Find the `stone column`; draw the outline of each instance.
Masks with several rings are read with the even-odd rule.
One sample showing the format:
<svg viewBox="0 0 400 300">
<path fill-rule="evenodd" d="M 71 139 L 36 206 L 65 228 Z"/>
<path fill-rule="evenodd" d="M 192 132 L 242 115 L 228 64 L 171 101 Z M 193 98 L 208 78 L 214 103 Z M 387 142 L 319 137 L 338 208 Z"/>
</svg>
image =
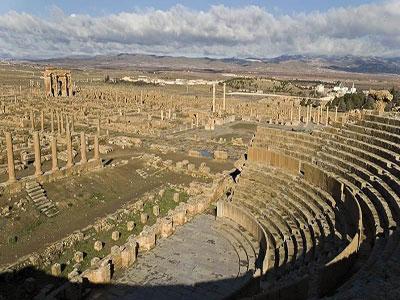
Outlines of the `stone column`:
<svg viewBox="0 0 400 300">
<path fill-rule="evenodd" d="M 52 109 L 51 112 L 51 133 L 54 133 L 54 113 Z"/>
<path fill-rule="evenodd" d="M 99 147 L 99 139 L 98 135 L 95 135 L 94 138 L 94 160 L 96 160 L 96 161 L 100 160 Z"/>
<path fill-rule="evenodd" d="M 165 111 L 161 110 L 161 121 L 165 120 L 164 119 L 164 112 Z"/>
<path fill-rule="evenodd" d="M 326 106 L 326 116 L 325 125 L 328 126 L 329 120 L 329 108 L 330 107 Z"/>
<path fill-rule="evenodd" d="M 320 120 L 322 124 L 323 113 L 323 109 L 321 105 L 319 106 L 320 114 Z"/>
<path fill-rule="evenodd" d="M 101 132 L 100 123 L 100 117 L 97 121 L 97 133 L 100 137 Z"/>
<path fill-rule="evenodd" d="M 7 152 L 8 172 L 9 179 L 8 182 L 11 183 L 15 183 L 16 181 L 15 171 L 14 156 L 13 149 L 12 138 L 11 133 L 7 132 L 5 133 Z"/>
<path fill-rule="evenodd" d="M 42 109 L 41 114 L 41 130 L 43 133 L 44 129 L 44 112 Z"/>
<path fill-rule="evenodd" d="M 227 110 L 226 109 L 226 83 L 224 83 L 223 86 L 223 111 Z"/>
<path fill-rule="evenodd" d="M 57 149 L 57 139 L 55 135 L 52 136 L 51 147 L 52 165 L 52 171 L 54 172 L 58 170 L 59 170 L 58 164 Z"/>
<path fill-rule="evenodd" d="M 72 133 L 75 132 L 74 123 L 74 117 L 72 114 L 71 121 L 71 131 Z"/>
<path fill-rule="evenodd" d="M 83 164 L 87 162 L 86 147 L 86 139 L 84 131 L 83 133 L 82 131 L 80 135 L 81 143 L 80 147 L 81 153 L 81 164 Z"/>
<path fill-rule="evenodd" d="M 30 113 L 31 128 L 33 131 L 35 128 L 35 122 L 34 117 L 35 119 L 34 113 L 32 110 Z"/>
<path fill-rule="evenodd" d="M 57 128 L 58 134 L 61 134 L 60 117 L 59 111 L 56 111 L 57 124 Z"/>
<path fill-rule="evenodd" d="M 61 111 L 60 121 L 61 119 L 61 133 L 64 133 L 65 132 L 64 127 L 64 115 Z"/>
<path fill-rule="evenodd" d="M 212 112 L 215 113 L 216 111 L 216 86 L 214 82 L 213 84 L 213 97 L 212 108 Z"/>
<path fill-rule="evenodd" d="M 34 149 L 35 161 L 35 176 L 38 177 L 42 175 L 43 174 L 41 166 L 41 156 L 40 141 L 39 132 L 35 131 L 33 134 Z"/>
<path fill-rule="evenodd" d="M 308 124 L 309 120 L 309 106 L 306 106 L 306 121 L 305 119 L 306 126 Z"/>
<path fill-rule="evenodd" d="M 334 121 L 337 122 L 338 112 L 338 106 L 336 106 L 335 109 L 335 116 Z"/>
<path fill-rule="evenodd" d="M 298 122 L 302 121 L 301 120 L 301 105 L 299 105 L 298 110 Z"/>
<path fill-rule="evenodd" d="M 71 135 L 68 129 L 66 132 L 67 151 L 67 162 L 66 166 L 67 168 L 71 168 L 72 167 L 74 163 L 73 161 L 72 144 Z"/>
<path fill-rule="evenodd" d="M 320 122 L 321 115 L 320 114 L 320 107 L 318 107 L 317 110 L 317 124 L 321 123 Z"/>
<path fill-rule="evenodd" d="M 293 107 L 291 107 L 290 114 L 290 121 L 292 124 L 293 120 Z"/>
</svg>

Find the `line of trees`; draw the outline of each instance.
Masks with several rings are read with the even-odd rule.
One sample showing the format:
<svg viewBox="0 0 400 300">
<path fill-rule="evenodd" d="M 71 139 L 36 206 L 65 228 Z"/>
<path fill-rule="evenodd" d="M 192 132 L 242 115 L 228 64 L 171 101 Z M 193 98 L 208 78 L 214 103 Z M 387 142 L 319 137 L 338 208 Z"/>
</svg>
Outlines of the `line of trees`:
<svg viewBox="0 0 400 300">
<path fill-rule="evenodd" d="M 390 111 L 394 109 L 392 108 L 399 107 L 400 107 L 400 90 L 397 90 L 393 87 L 390 91 L 393 96 L 393 98 L 391 102 L 389 102 L 385 108 L 385 111 Z"/>
<path fill-rule="evenodd" d="M 360 93 L 348 94 L 343 95 L 345 96 L 337 97 L 329 103 L 329 106 L 333 107 L 337 106 L 339 111 L 343 111 L 342 112 L 351 110 L 356 109 L 373 109 L 375 105 L 375 101 L 373 97 L 364 95 L 362 92 L 358 92 Z"/>
</svg>

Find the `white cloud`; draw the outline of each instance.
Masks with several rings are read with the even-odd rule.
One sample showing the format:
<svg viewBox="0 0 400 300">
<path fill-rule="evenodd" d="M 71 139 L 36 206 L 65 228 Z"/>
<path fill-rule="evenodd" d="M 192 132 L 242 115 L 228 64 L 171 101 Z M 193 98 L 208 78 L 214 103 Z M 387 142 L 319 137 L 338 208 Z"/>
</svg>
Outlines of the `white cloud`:
<svg viewBox="0 0 400 300">
<path fill-rule="evenodd" d="M 52 57 L 77 54 L 97 54 L 131 52 L 182 55 L 240 56 L 250 56 L 269 57 L 284 54 L 341 54 L 392 56 L 400 56 L 400 0 L 391 0 L 377 4 L 369 4 L 356 7 L 331 9 L 326 12 L 314 12 L 306 14 L 284 15 L 277 16 L 260 7 L 250 6 L 239 8 L 231 8 L 223 6 L 215 6 L 206 11 L 194 11 L 178 5 L 166 11 L 152 9 L 116 14 L 100 17 L 74 14 L 68 16 L 58 9 L 54 9 L 52 16 L 45 20 L 26 13 L 10 12 L 0 16 L 0 56 L 27 57 Z"/>
</svg>

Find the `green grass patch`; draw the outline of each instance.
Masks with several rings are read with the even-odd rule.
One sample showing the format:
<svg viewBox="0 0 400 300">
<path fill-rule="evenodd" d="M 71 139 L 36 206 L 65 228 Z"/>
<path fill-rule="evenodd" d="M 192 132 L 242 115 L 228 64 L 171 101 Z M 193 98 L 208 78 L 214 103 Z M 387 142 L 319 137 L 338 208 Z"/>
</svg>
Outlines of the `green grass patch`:
<svg viewBox="0 0 400 300">
<path fill-rule="evenodd" d="M 111 247 L 115 245 L 123 245 L 127 240 L 130 235 L 137 236 L 142 231 L 144 226 L 140 221 L 141 211 L 124 215 L 118 221 L 109 219 L 109 222 L 115 226 L 109 230 L 97 233 L 92 237 L 86 240 L 79 242 L 73 247 L 65 251 L 58 260 L 59 263 L 63 265 L 62 276 L 67 277 L 67 274 L 72 271 L 75 264 L 73 256 L 76 251 L 80 251 L 85 253 L 84 261 L 80 263 L 79 271 L 83 271 L 89 267 L 90 267 L 90 261 L 95 257 L 103 258 L 110 253 Z M 170 188 L 166 189 L 162 197 L 157 197 L 152 201 L 146 201 L 144 204 L 143 211 L 148 214 L 149 218 L 146 225 L 151 226 L 156 222 L 157 218 L 153 213 L 153 205 L 159 205 L 160 209 L 160 217 L 166 216 L 169 210 L 173 209 L 180 203 L 176 203 L 173 199 L 173 196 L 176 190 Z M 105 197 L 100 193 L 93 193 L 91 197 L 92 201 L 100 201 Z M 103 249 L 99 251 L 94 250 L 94 244 L 96 240 L 98 240 L 104 243 Z M 120 231 L 120 239 L 117 241 L 112 240 L 111 236 L 113 231 Z M 186 202 L 189 197 L 185 192 L 180 192 L 180 202 Z M 134 221 L 136 227 L 131 231 L 127 230 L 127 221 Z M 51 265 L 44 270 L 50 273 Z M 93 231 L 86 232 L 86 234 L 94 234 L 94 228 Z"/>
</svg>

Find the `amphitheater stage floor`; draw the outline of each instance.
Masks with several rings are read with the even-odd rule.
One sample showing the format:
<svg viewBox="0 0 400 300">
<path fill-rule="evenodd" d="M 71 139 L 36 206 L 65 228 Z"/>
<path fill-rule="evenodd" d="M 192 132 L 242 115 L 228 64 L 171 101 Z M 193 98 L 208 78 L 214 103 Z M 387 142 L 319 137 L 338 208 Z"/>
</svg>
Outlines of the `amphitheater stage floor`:
<svg viewBox="0 0 400 300">
<path fill-rule="evenodd" d="M 224 236 L 221 230 L 221 220 L 216 221 L 212 215 L 199 215 L 189 223 L 177 229 L 174 235 L 168 238 L 159 240 L 156 247 L 152 250 L 139 256 L 137 262 L 129 269 L 120 274 L 114 281 L 112 286 L 105 289 L 95 298 L 102 299 L 189 299 L 220 299 L 229 295 L 248 281 L 250 275 L 239 276 L 240 260 L 235 248 Z"/>
</svg>

